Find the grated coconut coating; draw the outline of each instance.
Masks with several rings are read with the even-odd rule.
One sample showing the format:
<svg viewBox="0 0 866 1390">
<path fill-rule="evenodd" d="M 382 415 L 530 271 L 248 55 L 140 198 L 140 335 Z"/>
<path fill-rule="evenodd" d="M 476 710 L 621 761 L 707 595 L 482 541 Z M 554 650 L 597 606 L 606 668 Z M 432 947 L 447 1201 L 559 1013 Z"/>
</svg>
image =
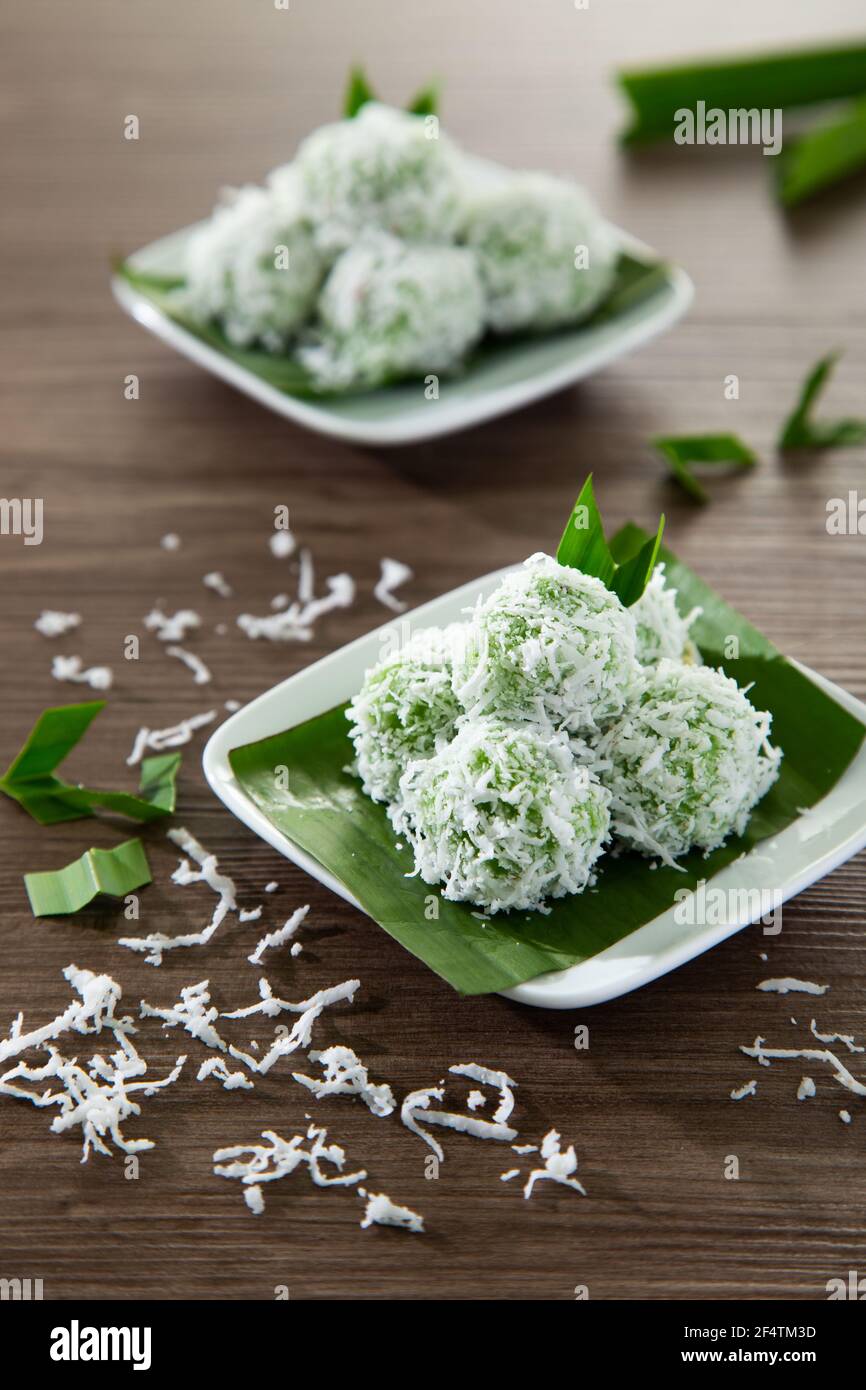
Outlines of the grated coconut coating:
<svg viewBox="0 0 866 1390">
<path fill-rule="evenodd" d="M 432 628 L 416 633 L 398 653 L 383 660 L 367 672 L 362 689 L 347 708 L 347 717 L 353 725 L 350 735 L 356 751 L 356 768 L 366 794 L 378 801 L 391 801 L 397 796 L 400 778 L 410 761 L 430 756 L 453 736 L 455 724 L 461 710 L 451 686 L 451 655 L 465 628 L 456 623 L 445 629 Z"/>
<path fill-rule="evenodd" d="M 318 340 L 300 349 L 300 359 L 324 388 L 373 387 L 404 376 L 446 373 L 459 368 L 468 349 L 478 341 L 483 331 L 483 296 L 474 259 L 465 248 L 407 244 L 383 233 L 366 236 L 342 254 L 333 267 L 320 295 Z"/>
<path fill-rule="evenodd" d="M 664 563 L 656 566 L 643 594 L 629 609 L 635 623 L 637 659 L 642 665 L 653 666 L 665 658 L 699 665 L 700 655 L 694 643 L 689 637 L 689 629 L 702 610 L 697 606 L 685 617 L 680 614 L 677 604 L 677 590 L 666 586 Z"/>
<path fill-rule="evenodd" d="M 584 190 L 569 181 L 541 173 L 519 173 L 500 182 L 471 202 L 463 240 L 477 255 L 487 300 L 487 320 L 496 333 L 552 328 L 581 321 L 594 310 L 607 293 L 613 281 L 618 252 L 614 237 Z M 578 248 L 585 248 L 586 264 L 576 264 Z"/>
<path fill-rule="evenodd" d="M 258 342 L 271 352 L 281 352 L 312 313 L 325 268 L 308 223 L 303 219 L 294 188 L 284 183 L 279 192 L 251 186 L 231 191 L 209 220 L 192 235 L 187 251 L 184 307 L 201 324 L 218 320 L 232 345 L 245 346 Z"/>
<path fill-rule="evenodd" d="M 575 763 L 565 734 L 527 724 L 509 725 L 493 718 L 462 723 L 455 738 L 430 759 L 411 763 L 400 782 L 401 801 L 391 809 L 392 823 L 409 841 L 415 851 L 416 871 L 427 884 L 443 884 L 443 898 L 474 903 L 492 913 L 514 909 L 543 910 L 545 899 L 581 892 L 592 881 L 592 869 L 609 834 L 608 794 L 588 769 Z"/>
<path fill-rule="evenodd" d="M 326 254 L 333 255 L 347 248 L 364 230 L 380 230 L 411 241 L 446 242 L 453 240 L 462 215 L 462 190 L 459 155 L 450 141 L 439 133 L 438 123 L 371 101 L 355 117 L 319 128 L 300 145 L 296 162 L 303 192 L 303 203 L 316 227 L 317 241 Z M 272 176 L 278 182 L 280 172 Z"/>
<path fill-rule="evenodd" d="M 618 598 L 597 579 L 560 564 L 546 555 L 535 555 L 520 570 L 506 577 L 496 591 L 476 609 L 462 650 L 455 659 L 454 690 L 461 703 L 471 715 L 492 714 L 505 718 L 550 722 L 575 734 L 595 733 L 620 716 L 641 675 L 636 661 L 634 623 Z"/>
<path fill-rule="evenodd" d="M 696 846 L 708 852 L 720 846 L 731 833 L 743 834 L 751 811 L 777 779 L 781 754 L 768 743 L 772 715 L 755 709 L 733 679 L 710 667 L 685 665 L 666 659 L 647 673 L 645 685 L 622 719 L 602 737 L 595 749 L 599 761 L 609 763 L 601 778 L 611 793 L 611 822 L 614 833 L 631 847 L 669 863 Z"/>
</svg>

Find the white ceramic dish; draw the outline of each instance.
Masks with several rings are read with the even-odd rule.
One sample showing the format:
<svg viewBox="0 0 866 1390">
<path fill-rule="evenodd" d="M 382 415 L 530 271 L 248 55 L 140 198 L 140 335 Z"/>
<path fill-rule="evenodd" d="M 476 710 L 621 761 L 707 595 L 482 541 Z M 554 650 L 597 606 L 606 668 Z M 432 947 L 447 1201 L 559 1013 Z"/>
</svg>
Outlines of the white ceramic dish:
<svg viewBox="0 0 866 1390">
<path fill-rule="evenodd" d="M 293 862 L 357 908 L 361 906 L 338 880 L 296 845 L 266 818 L 236 781 L 229 762 L 229 752 L 236 747 L 267 737 L 333 708 L 357 693 L 367 669 L 380 657 L 383 635 L 394 630 L 394 622 L 407 623 L 407 631 L 457 621 L 479 596 L 487 596 L 511 567 L 459 588 L 367 634 L 269 690 L 227 720 L 211 737 L 202 755 L 205 775 L 214 792 L 238 818 Z M 819 879 L 866 846 L 866 742 L 841 778 L 824 799 L 781 833 L 713 876 L 714 889 L 765 890 L 784 902 Z M 504 992 L 509 998 L 543 1008 L 579 1008 L 613 999 L 664 975 L 751 923 L 745 894 L 734 894 L 731 898 L 745 909 L 721 925 L 685 927 L 676 922 L 673 908 L 591 958 L 566 970 L 544 974 Z M 866 705 L 826 679 L 801 666 L 804 673 L 866 726 Z"/>
<path fill-rule="evenodd" d="M 368 445 L 407 445 L 465 429 L 519 408 L 577 382 L 637 348 L 670 327 L 687 309 L 693 297 L 693 283 L 682 269 L 669 266 L 664 281 L 654 293 L 613 320 L 507 347 L 490 360 L 474 365 L 464 377 L 442 381 L 438 400 L 426 400 L 423 383 L 407 383 L 363 394 L 314 402 L 287 395 L 177 324 L 125 280 L 115 275 L 111 285 L 116 299 L 133 318 L 180 353 L 279 414 L 323 434 L 349 442 Z M 183 264 L 184 245 L 194 228 L 189 227 L 146 246 L 128 258 L 134 268 L 156 274 L 177 274 Z M 637 254 L 654 255 L 647 247 L 615 228 L 622 247 Z"/>
</svg>

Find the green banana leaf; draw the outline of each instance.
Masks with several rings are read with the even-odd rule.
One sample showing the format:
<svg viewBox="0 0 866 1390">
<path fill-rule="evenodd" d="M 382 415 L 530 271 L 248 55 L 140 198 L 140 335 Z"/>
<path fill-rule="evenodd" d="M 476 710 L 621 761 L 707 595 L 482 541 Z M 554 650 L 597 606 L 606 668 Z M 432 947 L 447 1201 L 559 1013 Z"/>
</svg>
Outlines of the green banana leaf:
<svg viewBox="0 0 866 1390">
<path fill-rule="evenodd" d="M 722 667 L 743 686 L 753 682 L 750 699 L 773 713 L 773 739 L 784 751 L 781 776 L 753 814 L 745 835 L 731 839 L 707 858 L 698 851 L 681 860 L 683 873 L 663 866 L 651 870 L 647 860 L 635 854 L 602 858 L 596 891 L 556 901 L 549 915 L 520 912 L 483 919 L 468 906 L 449 902 L 411 873 L 413 862 L 410 851 L 398 848 L 383 808 L 363 795 L 359 782 L 345 770 L 354 757 L 343 706 L 272 737 L 233 750 L 229 759 L 241 786 L 272 823 L 345 885 L 363 907 L 389 934 L 462 993 L 472 995 L 509 988 L 546 971 L 561 969 L 589 958 L 674 905 L 676 890 L 693 889 L 763 839 L 781 831 L 831 789 L 855 755 L 866 733 L 864 726 L 785 659 L 771 643 L 664 547 L 660 552 L 684 613 L 699 604 L 704 612 L 691 630 L 708 664 Z M 639 527 L 627 526 L 610 543 L 615 561 L 625 563 L 652 539 Z M 274 775 L 277 765 L 289 768 L 289 790 L 279 790 Z M 739 655 L 731 659 L 731 637 L 738 638 Z"/>
</svg>

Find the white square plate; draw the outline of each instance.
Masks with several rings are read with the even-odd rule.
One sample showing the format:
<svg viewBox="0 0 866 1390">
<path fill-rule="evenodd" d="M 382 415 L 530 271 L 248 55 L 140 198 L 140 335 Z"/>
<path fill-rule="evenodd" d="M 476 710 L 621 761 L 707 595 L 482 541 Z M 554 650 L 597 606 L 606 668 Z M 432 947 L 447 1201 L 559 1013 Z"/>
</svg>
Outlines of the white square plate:
<svg viewBox="0 0 866 1390">
<path fill-rule="evenodd" d="M 480 595 L 486 597 L 515 565 L 460 587 L 373 631 L 282 682 L 233 715 L 211 737 L 203 753 L 203 770 L 212 789 L 235 815 L 281 853 L 354 906 L 364 911 L 345 886 L 273 825 L 238 784 L 228 759 L 231 749 L 274 735 L 350 700 L 360 687 L 366 671 L 381 655 L 383 636 L 399 621 L 402 633 L 460 620 Z M 866 846 L 866 742 L 834 787 L 822 800 L 782 832 L 714 875 L 713 886 L 723 889 L 767 890 L 783 902 L 818 880 Z M 714 946 L 753 920 L 747 912 L 720 925 L 685 927 L 676 921 L 673 907 L 591 958 L 561 971 L 546 973 L 504 992 L 508 998 L 543 1008 L 578 1008 L 610 1000 L 654 980 Z M 866 726 L 866 706 L 841 688 L 798 664 L 800 670 Z M 755 893 L 733 893 L 729 899 L 745 909 Z"/>
<path fill-rule="evenodd" d="M 405 383 L 362 394 L 319 400 L 300 399 L 282 392 L 178 324 L 121 277 L 114 276 L 111 287 L 118 302 L 138 322 L 183 355 L 281 415 L 325 435 L 364 445 L 406 445 L 465 429 L 526 405 L 587 377 L 666 330 L 686 311 L 693 297 L 693 284 L 682 268 L 666 267 L 664 280 L 650 296 L 610 320 L 502 348 L 495 356 L 472 366 L 463 377 L 442 381 L 439 400 L 426 400 L 422 383 Z M 148 245 L 129 257 L 129 264 L 139 271 L 165 275 L 181 273 L 185 243 L 195 228 L 191 226 Z M 637 255 L 655 257 L 648 247 L 614 228 L 622 248 Z"/>
</svg>

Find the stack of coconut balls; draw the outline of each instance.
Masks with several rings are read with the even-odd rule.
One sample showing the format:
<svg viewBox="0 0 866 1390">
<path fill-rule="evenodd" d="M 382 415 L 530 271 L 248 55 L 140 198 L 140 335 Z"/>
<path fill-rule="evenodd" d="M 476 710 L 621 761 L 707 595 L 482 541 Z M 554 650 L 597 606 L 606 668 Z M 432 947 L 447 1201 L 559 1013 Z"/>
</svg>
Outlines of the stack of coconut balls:
<svg viewBox="0 0 866 1390">
<path fill-rule="evenodd" d="M 593 311 L 611 288 L 618 254 L 614 238 L 583 190 L 570 181 L 536 173 L 480 172 L 439 129 L 437 121 L 370 102 L 353 118 L 320 128 L 301 144 L 294 162 L 272 172 L 265 186 L 234 190 L 188 241 L 182 305 L 194 322 L 220 324 L 232 345 L 295 355 L 321 390 L 372 388 L 401 378 L 459 371 L 470 349 L 486 334 L 537 332 L 579 322 Z"/>
<path fill-rule="evenodd" d="M 669 866 L 694 847 L 710 853 L 731 834 L 744 832 L 750 812 L 777 778 L 781 753 L 768 742 L 772 716 L 756 710 L 732 678 L 704 665 L 688 631 L 699 609 L 683 617 L 660 564 L 639 601 L 628 609 L 600 580 L 536 554 L 477 606 L 468 622 L 419 632 L 397 653 L 372 668 L 347 712 L 356 755 L 355 770 L 368 796 L 387 805 L 392 825 L 414 850 L 416 871 L 427 884 L 442 885 L 444 898 L 470 903 L 489 912 L 545 908 L 546 900 L 581 892 L 594 882 L 596 864 L 606 847 L 631 849 Z"/>
</svg>

